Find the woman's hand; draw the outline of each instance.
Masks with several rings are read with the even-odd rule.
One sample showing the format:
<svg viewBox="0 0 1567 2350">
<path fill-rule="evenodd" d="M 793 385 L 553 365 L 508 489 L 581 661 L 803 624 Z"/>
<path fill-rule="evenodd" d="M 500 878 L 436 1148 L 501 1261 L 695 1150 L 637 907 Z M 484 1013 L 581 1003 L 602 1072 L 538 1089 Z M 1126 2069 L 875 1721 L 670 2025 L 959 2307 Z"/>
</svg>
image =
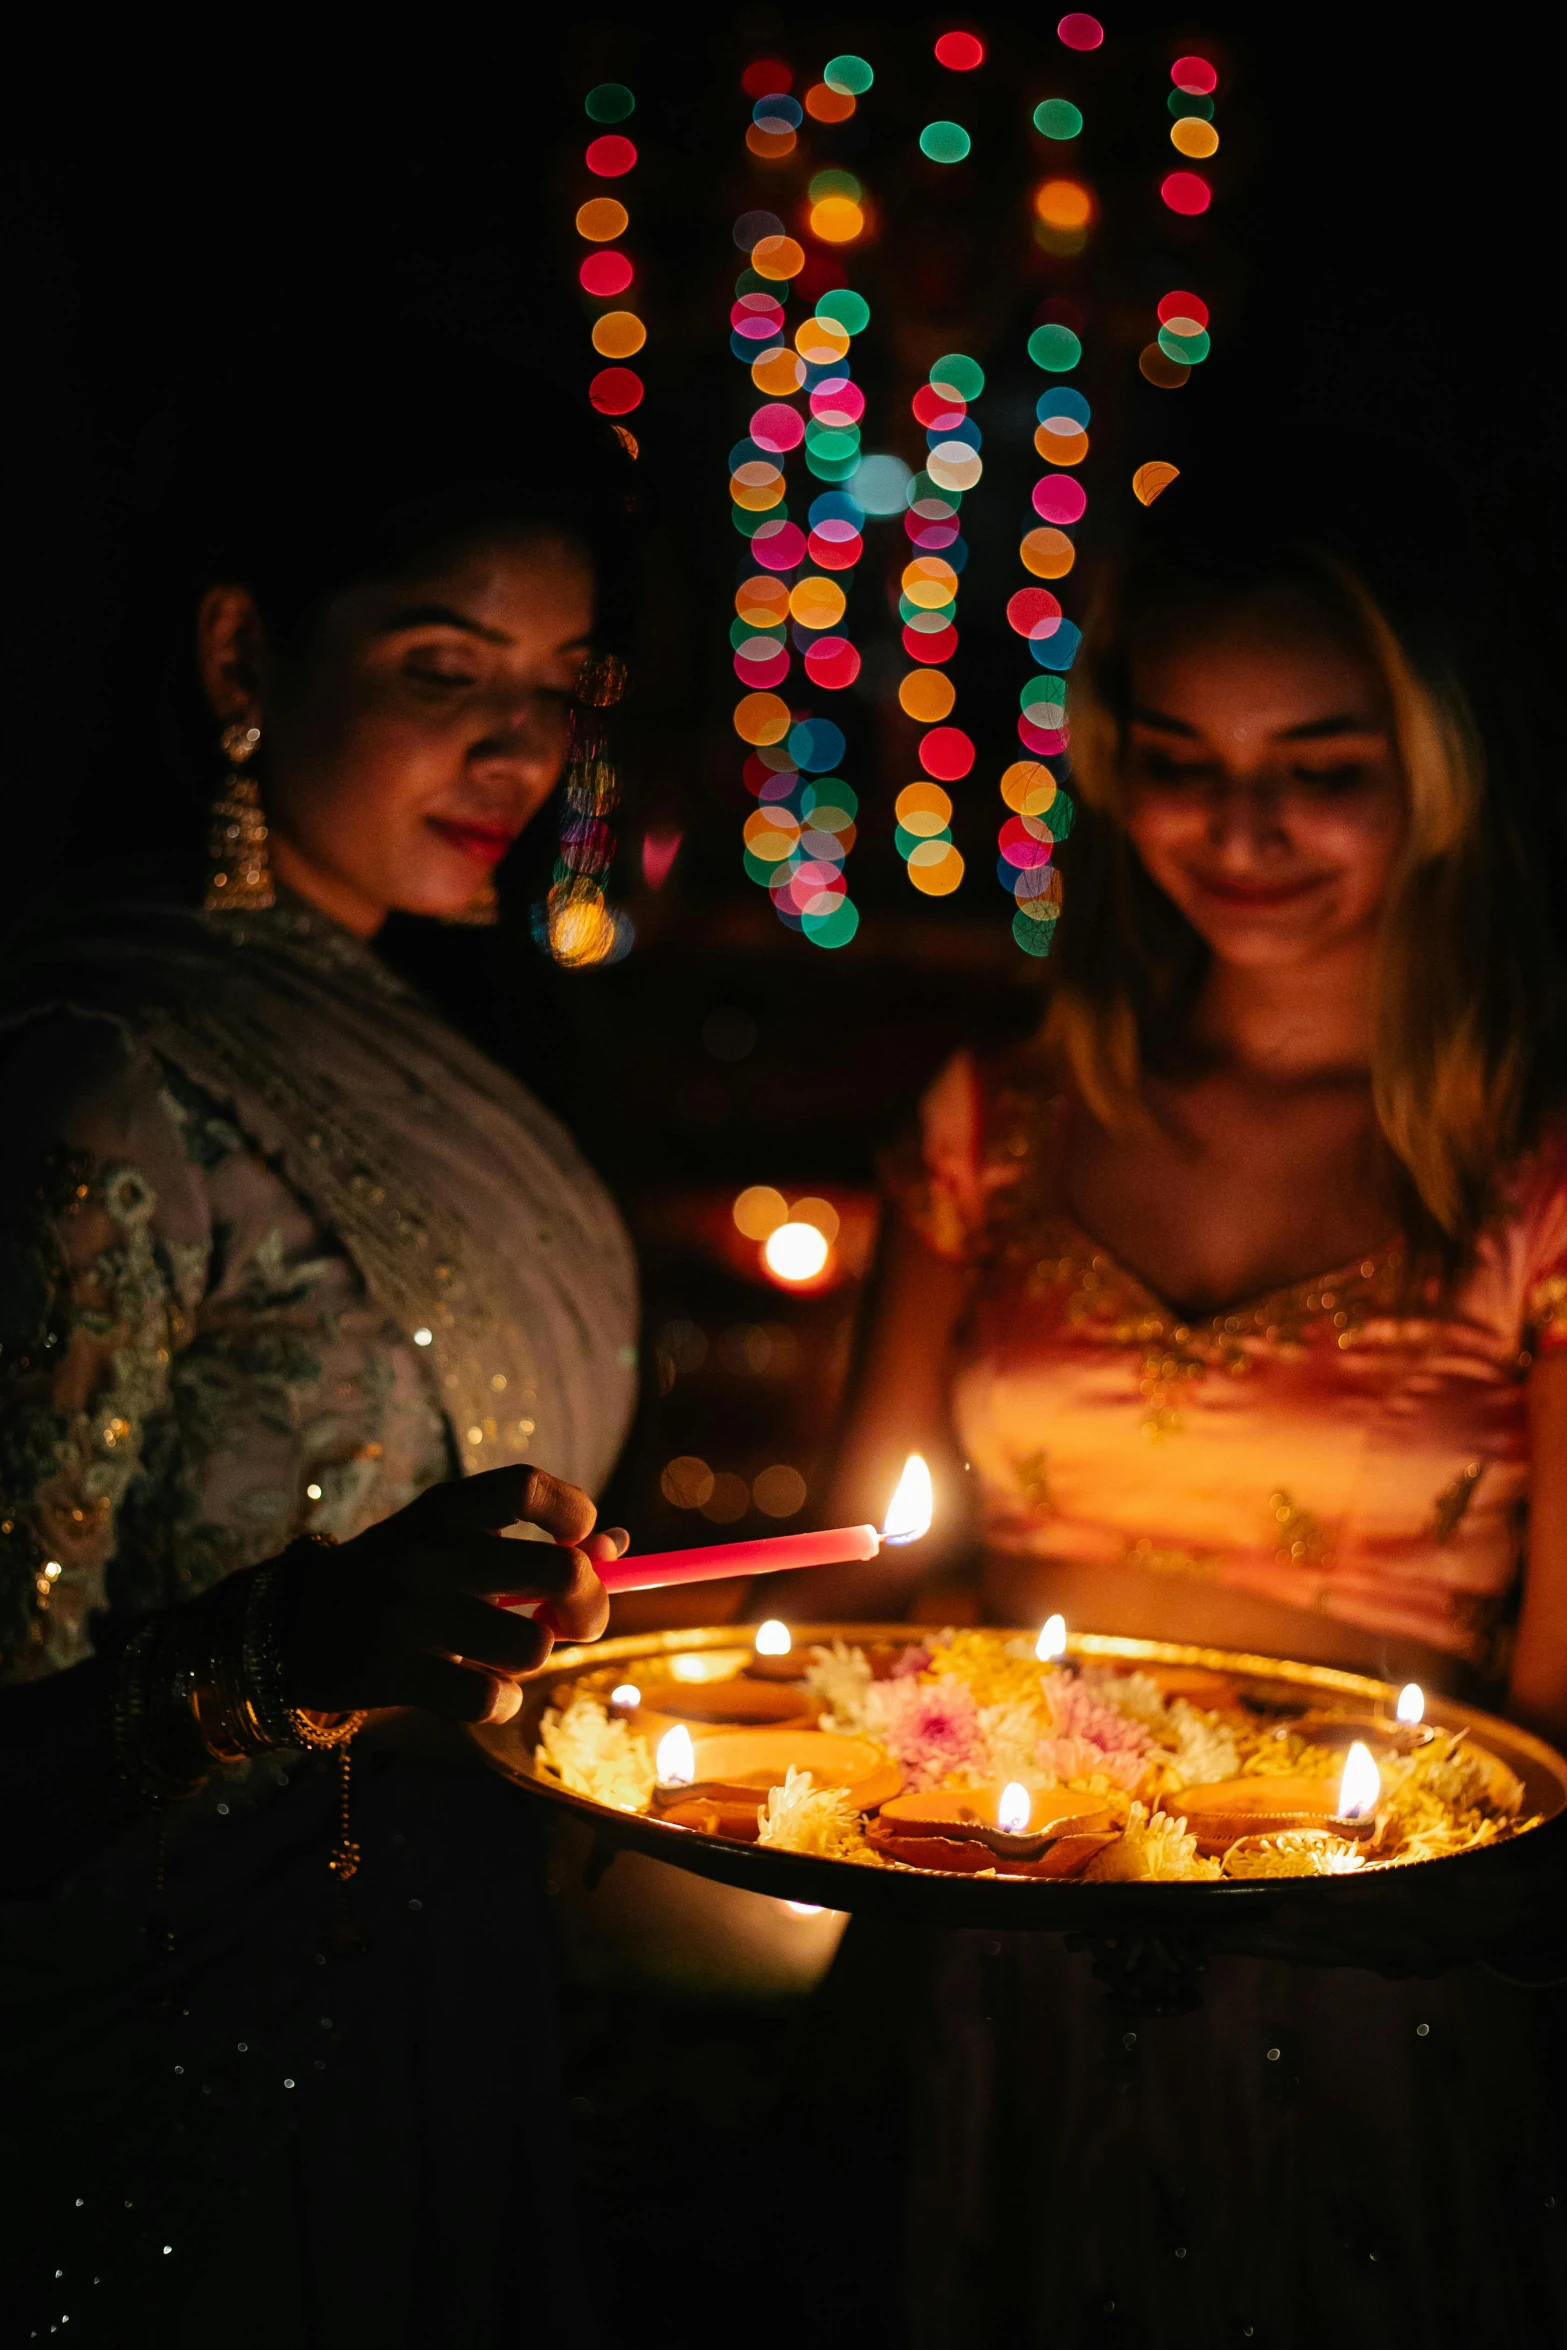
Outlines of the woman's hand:
<svg viewBox="0 0 1567 2350">
<path fill-rule="evenodd" d="M 305 1709 L 330 1713 L 413 1705 L 452 1722 L 504 1723 L 521 1707 L 520 1679 L 544 1663 L 557 1637 L 592 1641 L 604 1631 L 610 1603 L 593 1565 L 623 1555 L 629 1539 L 619 1528 L 594 1534 L 595 1506 L 584 1491 L 522 1463 L 431 1488 L 402 1511 L 334 1550 L 323 1547 L 304 1561 L 286 1642 L 292 1701 Z M 541 1527 L 558 1545 L 501 1540 L 498 1529 L 523 1521 Z M 492 1605 L 495 1594 L 518 1595 L 544 1603 L 534 1619 Z"/>
</svg>

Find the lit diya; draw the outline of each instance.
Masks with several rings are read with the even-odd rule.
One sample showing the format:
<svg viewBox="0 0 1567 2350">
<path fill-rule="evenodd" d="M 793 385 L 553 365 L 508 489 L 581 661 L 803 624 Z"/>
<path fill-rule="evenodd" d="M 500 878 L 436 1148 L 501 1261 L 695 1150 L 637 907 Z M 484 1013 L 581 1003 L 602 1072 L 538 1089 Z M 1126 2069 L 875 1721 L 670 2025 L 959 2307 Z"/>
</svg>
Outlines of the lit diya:
<svg viewBox="0 0 1567 2350">
<path fill-rule="evenodd" d="M 657 1816 L 674 1824 L 751 1841 L 758 1835 L 758 1811 L 772 1788 L 785 1784 L 791 1771 L 810 1774 L 812 1788 L 840 1790 L 855 1812 L 872 1810 L 899 1790 L 903 1777 L 897 1766 L 869 1741 L 802 1728 L 763 1730 L 729 1729 L 693 1734 L 681 1723 L 665 1732 L 658 1745 L 652 1807 Z"/>
<path fill-rule="evenodd" d="M 999 1873 L 1066 1877 L 1077 1874 L 1117 1834 L 1109 1808 L 1089 1795 L 1060 1788 L 1034 1794 L 1021 1782 L 901 1795 L 884 1802 L 876 1820 L 867 1826 L 867 1842 L 883 1857 L 902 1866 L 972 1873 L 992 1869 Z"/>
</svg>

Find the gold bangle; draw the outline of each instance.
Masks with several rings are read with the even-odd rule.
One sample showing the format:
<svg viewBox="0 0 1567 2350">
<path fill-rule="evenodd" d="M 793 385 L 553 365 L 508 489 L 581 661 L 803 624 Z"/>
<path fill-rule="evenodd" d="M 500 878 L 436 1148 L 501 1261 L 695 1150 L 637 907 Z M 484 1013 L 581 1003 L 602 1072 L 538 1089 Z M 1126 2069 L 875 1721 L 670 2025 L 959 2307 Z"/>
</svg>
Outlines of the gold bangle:
<svg viewBox="0 0 1567 2350">
<path fill-rule="evenodd" d="M 290 1695 L 280 1620 L 290 1587 L 291 1570 L 297 1565 L 293 1544 L 276 1563 L 256 1571 L 248 1596 L 241 1633 L 245 1691 L 258 1724 L 277 1743 L 324 1751 L 345 1747 L 369 1717 L 365 1709 L 328 1717 L 297 1706 Z M 312 1533 L 301 1540 L 332 1545 L 334 1537 Z"/>
</svg>

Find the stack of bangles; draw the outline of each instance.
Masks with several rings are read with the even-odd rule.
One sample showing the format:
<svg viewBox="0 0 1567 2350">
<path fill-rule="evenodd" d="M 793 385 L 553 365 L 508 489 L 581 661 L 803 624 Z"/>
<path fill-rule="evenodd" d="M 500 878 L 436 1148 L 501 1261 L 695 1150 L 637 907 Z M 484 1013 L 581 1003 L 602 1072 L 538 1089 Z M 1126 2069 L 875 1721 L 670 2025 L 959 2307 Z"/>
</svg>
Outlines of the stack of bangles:
<svg viewBox="0 0 1567 2350">
<path fill-rule="evenodd" d="M 333 1537 L 308 1534 L 271 1563 L 233 1576 L 201 1601 L 169 1611 L 141 1628 L 126 1645 L 111 1701 L 114 1746 L 121 1773 L 148 1802 L 178 1802 L 198 1791 L 213 1765 L 233 1764 L 279 1749 L 344 1749 L 368 1717 L 363 1711 L 331 1716 L 304 1711 L 290 1701 L 281 1633 L 285 1606 L 292 1594 L 304 1544 L 331 1541 Z"/>
</svg>

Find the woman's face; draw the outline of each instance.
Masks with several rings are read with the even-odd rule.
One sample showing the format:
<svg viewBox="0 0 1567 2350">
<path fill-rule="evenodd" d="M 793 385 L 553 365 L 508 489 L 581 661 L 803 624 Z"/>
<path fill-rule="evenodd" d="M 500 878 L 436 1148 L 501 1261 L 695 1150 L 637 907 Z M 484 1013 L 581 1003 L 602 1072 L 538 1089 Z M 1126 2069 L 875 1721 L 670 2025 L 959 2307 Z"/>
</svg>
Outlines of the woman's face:
<svg viewBox="0 0 1567 2350">
<path fill-rule="evenodd" d="M 505 535 L 473 542 L 415 575 L 356 586 L 329 599 L 301 651 L 284 655 L 269 644 L 247 590 L 214 588 L 203 601 L 198 634 L 208 691 L 220 721 L 246 717 L 261 727 L 260 773 L 274 869 L 284 882 L 362 935 L 372 935 L 392 909 L 447 917 L 463 912 L 557 783 L 568 747 L 572 696 L 589 649 L 593 615 L 593 580 L 586 554 L 567 540 L 542 535 Z"/>
<path fill-rule="evenodd" d="M 1131 841 L 1147 870 L 1223 962 L 1258 965 L 1305 960 L 1369 934 L 1376 924 L 1404 832 L 1404 796 L 1384 686 L 1371 660 L 1332 616 L 1302 591 L 1281 585 L 1231 610 L 1175 618 L 1134 652 L 1125 816 Z"/>
</svg>

